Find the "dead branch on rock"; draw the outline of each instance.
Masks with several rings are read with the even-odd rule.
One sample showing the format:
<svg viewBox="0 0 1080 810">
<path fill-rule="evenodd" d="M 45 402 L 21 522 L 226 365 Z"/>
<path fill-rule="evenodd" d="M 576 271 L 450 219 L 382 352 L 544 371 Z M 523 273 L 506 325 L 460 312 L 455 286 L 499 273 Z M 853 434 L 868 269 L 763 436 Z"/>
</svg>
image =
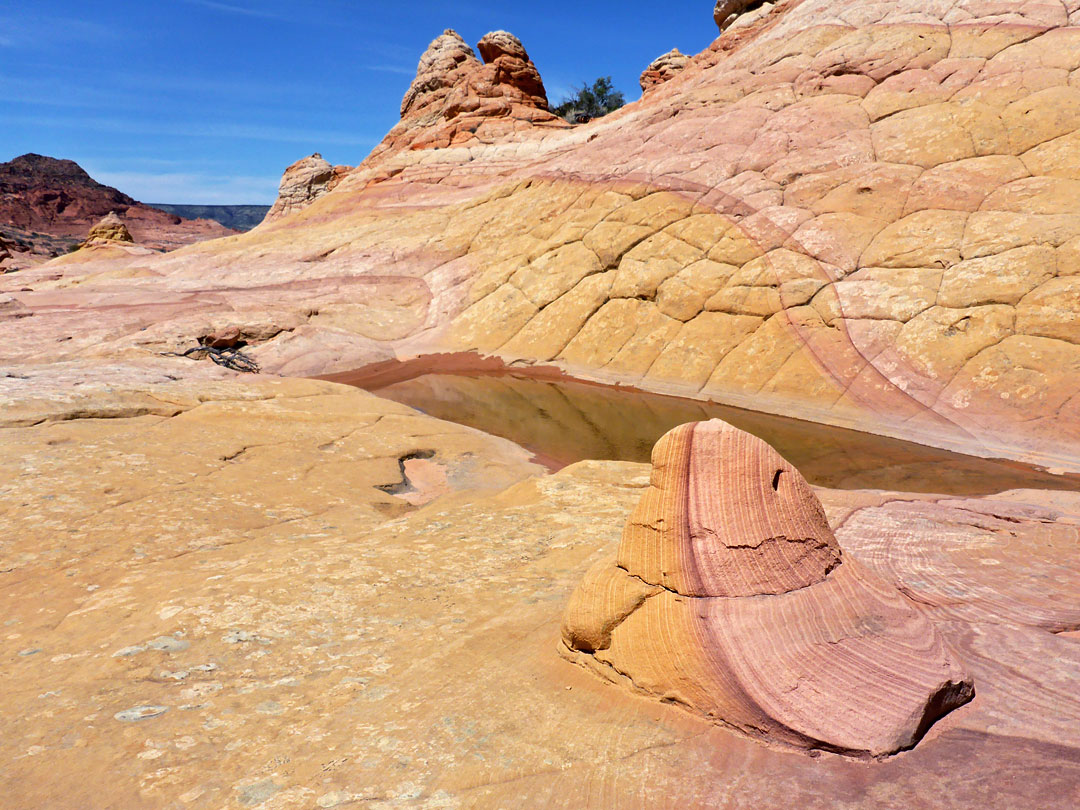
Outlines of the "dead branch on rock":
<svg viewBox="0 0 1080 810">
<path fill-rule="evenodd" d="M 215 348 L 210 346 L 200 345 L 182 352 L 163 352 L 161 356 L 169 356 L 184 357 L 195 360 L 209 359 L 218 365 L 238 372 L 253 373 L 260 373 L 260 368 L 254 359 L 240 351 L 238 347 Z"/>
</svg>

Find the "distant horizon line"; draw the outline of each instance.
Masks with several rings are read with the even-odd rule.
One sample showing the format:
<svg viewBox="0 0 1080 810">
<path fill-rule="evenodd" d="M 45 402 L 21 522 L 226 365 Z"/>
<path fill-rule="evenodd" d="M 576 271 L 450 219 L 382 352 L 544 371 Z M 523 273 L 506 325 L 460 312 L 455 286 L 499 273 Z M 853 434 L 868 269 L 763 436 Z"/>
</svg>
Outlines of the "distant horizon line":
<svg viewBox="0 0 1080 810">
<path fill-rule="evenodd" d="M 180 203 L 168 202 L 164 203 L 158 202 L 152 202 L 136 201 L 140 204 L 152 207 L 167 205 L 176 206 L 199 207 L 272 207 L 274 203 L 192 203 L 184 202 Z"/>
</svg>

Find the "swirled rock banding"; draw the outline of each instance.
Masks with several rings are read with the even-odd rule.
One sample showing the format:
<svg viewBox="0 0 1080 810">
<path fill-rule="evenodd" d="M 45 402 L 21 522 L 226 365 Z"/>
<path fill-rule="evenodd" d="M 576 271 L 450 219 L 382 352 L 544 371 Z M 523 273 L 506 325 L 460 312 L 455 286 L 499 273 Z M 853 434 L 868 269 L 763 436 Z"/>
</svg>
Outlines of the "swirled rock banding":
<svg viewBox="0 0 1080 810">
<path fill-rule="evenodd" d="M 617 555 L 594 565 L 573 596 L 564 618 L 563 639 L 568 656 L 613 679 L 628 678 L 636 688 L 771 742 L 858 755 L 884 756 L 913 746 L 937 719 L 971 699 L 974 685 L 931 622 L 908 602 L 895 587 L 843 555 L 814 492 L 799 472 L 766 443 L 719 420 L 681 425 L 664 436 L 654 448 L 651 482 L 627 523 Z"/>
</svg>

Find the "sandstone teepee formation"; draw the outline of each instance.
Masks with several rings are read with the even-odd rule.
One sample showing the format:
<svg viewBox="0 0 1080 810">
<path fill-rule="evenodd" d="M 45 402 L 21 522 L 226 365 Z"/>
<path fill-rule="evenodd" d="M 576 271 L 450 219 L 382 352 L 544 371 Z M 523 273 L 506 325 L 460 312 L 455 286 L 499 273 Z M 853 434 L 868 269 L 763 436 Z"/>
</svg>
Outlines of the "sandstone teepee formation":
<svg viewBox="0 0 1080 810">
<path fill-rule="evenodd" d="M 91 228 L 83 244 L 90 244 L 96 240 L 111 242 L 119 242 L 134 243 L 133 238 L 124 222 L 114 210 L 105 216 Z"/>
<path fill-rule="evenodd" d="M 617 556 L 594 565 L 573 596 L 564 618 L 563 637 L 568 655 L 616 680 L 625 675 L 637 688 L 767 740 L 846 753 L 883 756 L 914 745 L 936 719 L 971 699 L 973 686 L 931 622 L 890 585 L 842 554 L 817 498 L 801 474 L 766 443 L 719 420 L 680 425 L 654 446 L 651 483 L 628 521 Z"/>
</svg>

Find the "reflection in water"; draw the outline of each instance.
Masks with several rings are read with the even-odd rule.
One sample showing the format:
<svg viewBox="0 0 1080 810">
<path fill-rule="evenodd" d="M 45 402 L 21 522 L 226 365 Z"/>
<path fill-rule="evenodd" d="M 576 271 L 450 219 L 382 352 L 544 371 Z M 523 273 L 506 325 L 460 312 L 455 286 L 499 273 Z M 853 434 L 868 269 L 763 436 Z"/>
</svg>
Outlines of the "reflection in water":
<svg viewBox="0 0 1080 810">
<path fill-rule="evenodd" d="M 987 494 L 1013 488 L 1078 489 L 1080 482 L 1076 477 L 1055 476 L 1018 462 L 981 459 L 874 435 L 710 403 L 566 381 L 551 382 L 503 374 L 474 375 L 428 374 L 375 389 L 376 393 L 445 420 L 467 425 L 511 440 L 534 452 L 541 461 L 554 469 L 583 459 L 606 459 L 648 462 L 653 444 L 664 432 L 682 423 L 718 417 L 769 442 L 815 485 L 846 489 L 867 488 L 950 494 Z"/>
</svg>

